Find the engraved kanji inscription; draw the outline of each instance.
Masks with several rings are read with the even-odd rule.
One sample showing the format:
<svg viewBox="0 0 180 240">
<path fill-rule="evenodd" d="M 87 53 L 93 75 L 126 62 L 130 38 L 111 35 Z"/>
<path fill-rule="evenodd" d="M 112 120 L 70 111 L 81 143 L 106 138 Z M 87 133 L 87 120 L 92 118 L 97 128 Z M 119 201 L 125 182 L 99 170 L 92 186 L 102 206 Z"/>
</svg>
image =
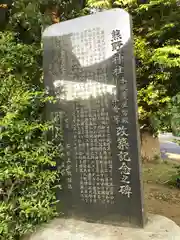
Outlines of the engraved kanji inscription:
<svg viewBox="0 0 180 240">
<path fill-rule="evenodd" d="M 57 120 L 52 135 L 58 137 L 59 127 L 63 136 L 61 140 L 64 147 L 64 154 L 61 165 L 61 173 L 60 177 L 62 188 L 57 190 L 58 205 L 64 215 L 90 221 L 103 221 L 118 224 L 125 220 L 134 223 L 139 226 L 143 226 L 143 211 L 141 195 L 141 183 L 139 167 L 139 140 L 137 118 L 137 107 L 135 74 L 131 22 L 129 14 L 120 8 L 107 11 L 55 24 L 47 28 L 43 34 L 44 52 L 44 80 L 48 93 L 52 93 L 56 98 L 56 104 L 49 103 L 47 109 L 47 117 L 52 112 L 56 112 Z"/>
</svg>

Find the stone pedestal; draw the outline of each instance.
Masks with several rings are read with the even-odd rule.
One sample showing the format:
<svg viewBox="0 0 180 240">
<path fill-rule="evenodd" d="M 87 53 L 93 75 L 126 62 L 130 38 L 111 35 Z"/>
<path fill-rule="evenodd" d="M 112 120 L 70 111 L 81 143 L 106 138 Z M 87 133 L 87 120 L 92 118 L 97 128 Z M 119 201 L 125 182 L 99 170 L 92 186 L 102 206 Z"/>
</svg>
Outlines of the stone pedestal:
<svg viewBox="0 0 180 240">
<path fill-rule="evenodd" d="M 109 225 L 94 223 L 89 223 L 82 221 L 71 219 L 57 219 L 51 222 L 51 223 L 40 230 L 35 234 L 26 239 L 29 240 L 180 240 L 180 227 L 176 225 L 173 221 L 167 218 L 161 216 L 155 215 L 150 215 L 148 218 L 148 223 L 144 229 L 134 228 L 120 227 Z"/>
</svg>

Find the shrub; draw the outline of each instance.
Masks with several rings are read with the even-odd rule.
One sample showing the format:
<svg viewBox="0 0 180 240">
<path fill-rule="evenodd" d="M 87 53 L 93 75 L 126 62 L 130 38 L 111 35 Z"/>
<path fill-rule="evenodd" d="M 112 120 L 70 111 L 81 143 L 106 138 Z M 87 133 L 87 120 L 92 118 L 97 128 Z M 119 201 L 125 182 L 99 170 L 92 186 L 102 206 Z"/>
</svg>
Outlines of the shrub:
<svg viewBox="0 0 180 240">
<path fill-rule="evenodd" d="M 176 170 L 176 173 L 175 174 L 171 176 L 170 181 L 169 179 L 168 184 L 174 186 L 178 188 L 180 188 L 180 166 L 176 165 L 178 166 L 175 166 Z"/>
<path fill-rule="evenodd" d="M 14 88 L 14 93 L 9 96 L 6 100 L 0 94 L 0 145 L 0 206 L 0 239 L 5 240 L 19 239 L 25 234 L 33 231 L 36 226 L 51 219 L 57 215 L 56 210 L 56 198 L 55 189 L 59 183 L 59 179 L 60 175 L 59 171 L 56 167 L 56 160 L 61 160 L 62 156 L 62 152 L 61 141 L 59 141 L 59 145 L 53 141 L 48 141 L 46 133 L 52 129 L 52 123 L 43 121 L 43 111 L 45 102 L 53 100 L 49 97 L 46 97 L 45 93 L 36 89 L 28 90 L 21 88 Z"/>
<path fill-rule="evenodd" d="M 173 97 L 172 101 L 172 105 L 170 106 L 171 108 L 171 116 L 172 114 L 171 121 L 172 131 L 175 136 L 180 136 L 180 93 L 178 94 L 174 97 Z"/>
</svg>

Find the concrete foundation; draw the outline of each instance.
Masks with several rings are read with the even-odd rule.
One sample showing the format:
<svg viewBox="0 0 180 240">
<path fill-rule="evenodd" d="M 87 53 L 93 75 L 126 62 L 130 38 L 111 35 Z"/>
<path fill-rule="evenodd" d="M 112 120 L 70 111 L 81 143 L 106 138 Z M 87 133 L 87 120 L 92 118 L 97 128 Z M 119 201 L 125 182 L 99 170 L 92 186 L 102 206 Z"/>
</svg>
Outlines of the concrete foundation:
<svg viewBox="0 0 180 240">
<path fill-rule="evenodd" d="M 27 240 L 180 240 L 180 227 L 171 220 L 167 218 L 161 216 L 155 215 L 151 215 L 147 218 L 149 219 L 148 223 L 144 229 L 120 227 L 102 224 L 94 223 L 89 223 L 82 221 L 71 219 L 57 219 L 53 221 L 49 224 L 38 231 L 33 235 L 27 238 Z"/>
</svg>

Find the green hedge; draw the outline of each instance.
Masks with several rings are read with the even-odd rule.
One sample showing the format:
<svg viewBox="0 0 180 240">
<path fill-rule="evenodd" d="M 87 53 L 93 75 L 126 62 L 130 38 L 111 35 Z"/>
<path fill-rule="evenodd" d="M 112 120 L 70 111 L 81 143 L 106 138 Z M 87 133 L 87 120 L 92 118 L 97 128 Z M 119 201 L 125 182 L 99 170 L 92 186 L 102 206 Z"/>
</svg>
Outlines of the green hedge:
<svg viewBox="0 0 180 240">
<path fill-rule="evenodd" d="M 43 105 L 46 98 L 42 92 L 33 91 L 28 91 L 22 92 L 18 89 L 17 91 L 9 104 L 1 106 L 1 113 L 3 116 L 0 120 L 1 131 L 0 132 L 0 140 L 1 144 L 0 153 L 0 196 L 1 200 L 0 205 L 0 239 L 12 240 L 10 239 L 18 239 L 23 235 L 30 232 L 38 225 L 49 220 L 57 215 L 56 210 L 56 206 L 55 187 L 58 182 L 60 174 L 56 168 L 56 164 L 55 159 L 62 157 L 62 150 L 61 145 L 56 145 L 46 139 L 45 135 L 48 130 L 51 129 L 51 125 L 47 123 L 43 123 L 41 119 L 34 116 L 41 116 L 39 110 Z"/>
<path fill-rule="evenodd" d="M 56 166 L 56 160 L 62 160 L 62 148 L 60 140 L 59 145 L 55 144 L 54 140 L 48 141 L 46 132 L 51 131 L 53 124 L 44 120 L 43 115 L 45 103 L 53 98 L 47 97 L 40 87 L 39 81 L 42 75 L 41 62 L 41 51 L 40 46 L 23 44 L 17 41 L 11 32 L 0 32 L 0 56 L 2 56 L 0 64 L 0 159 L 0 240 L 11 240 L 20 239 L 23 235 L 31 232 L 40 224 L 48 221 L 57 215 L 56 208 L 56 196 L 55 191 L 60 179 L 60 173 Z"/>
</svg>

